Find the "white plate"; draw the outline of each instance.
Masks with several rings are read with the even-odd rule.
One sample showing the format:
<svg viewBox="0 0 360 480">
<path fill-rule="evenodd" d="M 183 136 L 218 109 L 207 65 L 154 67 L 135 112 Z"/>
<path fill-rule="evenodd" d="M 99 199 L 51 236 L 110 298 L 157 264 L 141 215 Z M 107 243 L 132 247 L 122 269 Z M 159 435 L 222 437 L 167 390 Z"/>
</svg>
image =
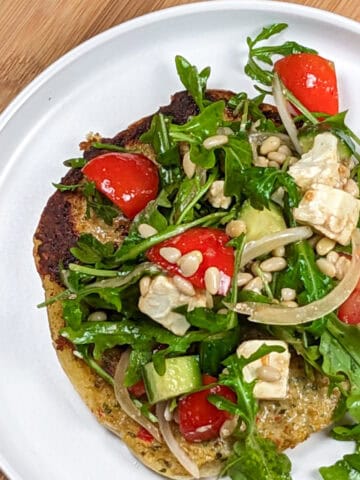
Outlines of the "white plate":
<svg viewBox="0 0 360 480">
<path fill-rule="evenodd" d="M 200 66 L 212 65 L 210 87 L 225 88 L 237 91 L 250 88 L 250 83 L 241 72 L 246 57 L 245 38 L 258 32 L 262 26 L 274 22 L 288 22 L 291 28 L 280 39 L 294 39 L 317 49 L 325 56 L 335 60 L 338 74 L 342 109 L 351 107 L 350 121 L 359 128 L 360 98 L 357 94 L 360 69 L 358 58 L 360 27 L 356 22 L 321 11 L 283 3 L 248 0 L 198 3 L 162 11 L 125 23 L 94 38 L 72 51 L 49 68 L 25 89 L 0 117 L 0 262 L 1 319 L 0 327 L 0 464 L 13 480 L 61 480 L 65 479 L 90 480 L 118 477 L 131 479 L 140 478 L 151 480 L 157 477 L 136 462 L 118 439 L 100 427 L 79 398 L 60 368 L 50 341 L 45 310 L 38 310 L 34 307 L 44 296 L 32 260 L 32 236 L 47 198 L 53 191 L 51 181 L 57 181 L 64 172 L 62 160 L 78 154 L 77 145 L 90 130 L 109 136 L 126 127 L 130 122 L 156 110 L 158 106 L 168 102 L 170 94 L 181 88 L 174 66 L 174 57 L 178 52 Z M 318 479 L 317 466 L 331 463 L 352 447 L 317 436 L 291 452 L 295 480 Z"/>
</svg>

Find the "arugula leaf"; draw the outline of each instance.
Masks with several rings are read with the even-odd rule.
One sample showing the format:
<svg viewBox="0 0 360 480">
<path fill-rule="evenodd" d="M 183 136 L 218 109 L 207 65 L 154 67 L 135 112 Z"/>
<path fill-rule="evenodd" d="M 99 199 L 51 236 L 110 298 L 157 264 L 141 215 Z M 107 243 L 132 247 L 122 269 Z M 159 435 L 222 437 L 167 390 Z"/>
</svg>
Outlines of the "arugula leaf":
<svg viewBox="0 0 360 480">
<path fill-rule="evenodd" d="M 81 157 L 79 158 L 73 158 L 65 160 L 63 163 L 64 166 L 72 168 L 81 168 L 85 165 L 87 161 L 85 158 Z"/>
<path fill-rule="evenodd" d="M 168 198 L 169 193 L 167 189 L 163 189 L 155 200 L 150 201 L 142 211 L 136 216 L 131 224 L 129 231 L 118 251 L 125 252 L 141 244 L 145 240 L 140 235 L 138 229 L 140 224 L 150 224 L 157 232 L 163 232 L 168 226 L 168 221 L 164 214 L 159 209 L 161 208 L 166 209 L 170 209 L 172 205 Z"/>
<path fill-rule="evenodd" d="M 222 363 L 225 359 L 235 351 L 242 339 L 242 335 L 240 325 L 231 330 L 227 329 L 228 324 L 225 324 L 224 331 L 220 331 L 220 326 L 223 321 L 224 323 L 225 318 L 221 319 L 214 319 L 220 332 L 212 334 L 206 339 L 200 343 L 199 350 L 199 358 L 201 371 L 213 376 L 217 377 L 223 368 Z M 205 319 L 204 320 L 204 328 L 206 328 Z M 223 315 L 221 316 L 225 317 L 228 315 Z M 212 324 L 213 319 L 212 317 L 211 322 Z"/>
<path fill-rule="evenodd" d="M 140 351 L 150 351 L 155 345 L 160 344 L 169 345 L 166 349 L 158 351 L 154 356 L 166 356 L 172 353 L 185 353 L 191 344 L 196 341 L 200 341 L 207 337 L 210 333 L 199 331 L 189 332 L 183 336 L 179 337 L 153 322 L 145 320 L 132 321 L 130 320 L 124 320 L 120 321 L 94 322 L 83 322 L 79 329 L 75 330 L 69 327 L 61 329 L 60 334 L 76 345 L 94 345 L 94 359 L 99 360 L 104 351 L 117 345 L 129 345 L 134 349 Z"/>
<path fill-rule="evenodd" d="M 323 356 L 322 368 L 327 376 L 341 380 L 344 374 L 350 382 L 350 392 L 354 394 L 359 394 L 360 390 L 360 353 L 359 349 L 360 339 L 360 331 L 357 327 L 349 325 L 339 321 L 336 317 L 330 317 L 327 323 L 326 329 L 320 339 L 320 351 Z"/>
<path fill-rule="evenodd" d="M 254 291 L 248 290 L 240 290 L 238 293 L 238 297 L 237 301 L 240 302 L 251 302 L 264 303 L 271 304 L 272 302 L 271 298 L 262 294 L 260 294 Z"/>
<path fill-rule="evenodd" d="M 234 238 L 227 244 L 235 249 L 234 270 L 232 278 L 231 287 L 226 297 L 226 301 L 228 301 L 231 305 L 235 305 L 237 303 L 238 295 L 238 285 L 237 283 L 238 273 L 240 270 L 241 259 L 245 245 L 245 234 L 242 234 L 238 237 Z M 230 309 L 227 314 L 228 320 L 228 329 L 231 329 L 237 326 L 238 322 L 238 317 L 237 313 Z"/>
<path fill-rule="evenodd" d="M 225 156 L 224 160 L 225 164 L 225 175 L 224 194 L 227 196 L 234 196 L 239 200 L 240 194 L 239 184 L 241 183 L 242 175 L 245 169 L 250 167 L 252 163 L 252 148 L 247 138 L 243 137 L 241 138 L 233 136 L 229 136 L 229 140 L 227 144 L 222 146 Z"/>
<path fill-rule="evenodd" d="M 65 299 L 62 303 L 63 312 L 63 316 L 66 325 L 76 330 L 79 328 L 82 322 L 89 313 L 87 308 L 83 304 L 83 303 L 78 300 Z"/>
<path fill-rule="evenodd" d="M 90 215 L 91 210 L 98 216 L 103 219 L 106 224 L 111 225 L 113 224 L 113 219 L 119 215 L 120 213 L 119 209 L 109 200 L 97 190 L 94 182 L 87 181 L 83 185 L 82 192 L 85 197 L 87 202 L 86 217 L 90 219 L 91 213 Z"/>
<path fill-rule="evenodd" d="M 261 210 L 265 205 L 268 209 L 272 195 L 279 187 L 283 187 L 288 192 L 288 198 L 287 200 L 289 207 L 296 207 L 300 200 L 300 196 L 298 188 L 292 177 L 285 172 L 271 167 L 262 168 L 256 167 L 251 167 L 244 170 L 239 187 L 242 193 L 247 197 L 248 197 L 253 207 Z"/>
<path fill-rule="evenodd" d="M 205 169 L 213 168 L 216 164 L 216 157 L 214 149 L 209 150 L 204 147 L 201 143 L 191 143 L 189 152 L 191 160 L 194 164 L 199 166 Z"/>
<path fill-rule="evenodd" d="M 205 183 L 202 183 L 201 175 L 196 174 L 192 179 L 187 178 L 181 183 L 176 197 L 174 201 L 173 209 L 169 220 L 177 225 L 183 222 L 188 222 L 194 220 L 194 208 L 203 196 L 204 197 L 214 181 L 217 175 L 217 171 L 215 169 L 209 176 Z"/>
<path fill-rule="evenodd" d="M 190 94 L 201 111 L 204 109 L 204 94 L 206 90 L 206 85 L 211 71 L 210 67 L 205 67 L 199 74 L 197 67 L 189 63 L 184 57 L 178 55 L 175 57 L 176 69 L 181 81 Z"/>
<path fill-rule="evenodd" d="M 113 378 L 95 361 L 89 350 L 90 350 L 88 345 L 77 345 L 76 349 L 73 354 L 80 358 L 91 368 L 102 378 L 108 383 L 113 386 L 114 382 Z"/>
<path fill-rule="evenodd" d="M 170 124 L 169 131 L 170 137 L 176 141 L 187 141 L 191 144 L 196 143 L 202 143 L 208 137 L 216 134 L 218 127 L 223 123 L 223 115 L 225 106 L 225 102 L 223 100 L 209 104 L 202 112 L 195 116 L 190 118 L 187 123 L 180 125 Z"/>
<path fill-rule="evenodd" d="M 333 281 L 327 276 L 320 271 L 316 264 L 314 252 L 310 245 L 307 241 L 300 241 L 288 248 L 288 266 L 286 270 L 278 275 L 276 286 L 276 295 L 279 296 L 280 290 L 284 287 L 294 288 L 298 293 L 298 301 L 302 304 L 306 304 L 319 299 L 326 295 L 333 287 Z"/>
<path fill-rule="evenodd" d="M 359 443 L 356 448 L 356 452 L 352 454 L 346 455 L 334 465 L 329 467 L 321 467 L 319 470 L 324 480 L 360 480 L 360 454 Z"/>
<path fill-rule="evenodd" d="M 77 184 L 67 185 L 59 183 L 52 183 L 53 186 L 58 190 L 62 192 L 70 191 L 74 191 L 76 190 L 82 186 L 81 184 Z"/>
<path fill-rule="evenodd" d="M 221 314 L 217 313 L 212 310 L 203 307 L 199 307 L 185 313 L 186 319 L 191 325 L 201 329 L 206 330 L 212 333 L 222 332 L 231 328 L 229 320 L 229 316 L 225 314 Z"/>
<path fill-rule="evenodd" d="M 125 375 L 124 386 L 127 387 L 131 386 L 138 382 L 142 377 L 142 369 L 145 365 L 151 361 L 152 354 L 151 350 L 141 350 L 133 349 L 130 354 L 129 360 L 129 364 Z"/>
<path fill-rule="evenodd" d="M 349 396 L 346 401 L 346 404 L 348 411 L 353 418 L 358 422 L 360 422 L 360 392 L 358 392 L 354 394 Z M 360 441 L 360 436 L 359 439 Z"/>
<path fill-rule="evenodd" d="M 114 244 L 111 242 L 103 243 L 97 240 L 93 235 L 87 233 L 81 235 L 78 240 L 75 246 L 70 249 L 70 251 L 74 257 L 75 257 L 83 263 L 88 264 L 98 264 L 106 258 L 110 257 L 114 252 Z"/>
<path fill-rule="evenodd" d="M 128 152 L 128 150 L 127 148 L 112 144 L 99 142 L 92 142 L 91 145 L 93 148 L 106 150 L 110 151 L 121 152 Z"/>
<path fill-rule="evenodd" d="M 340 441 L 360 441 L 360 424 L 355 424 L 357 425 L 343 426 L 338 426 L 334 427 L 331 433 L 333 438 Z"/>
<path fill-rule="evenodd" d="M 247 38 L 247 42 L 249 49 L 248 61 L 244 69 L 245 73 L 253 79 L 266 86 L 271 86 L 273 78 L 273 71 L 264 69 L 259 65 L 259 61 L 271 66 L 273 65 L 273 55 L 281 55 L 285 56 L 296 53 L 301 53 L 305 52 L 310 53 L 317 53 L 316 51 L 292 41 L 288 41 L 281 45 L 256 47 L 258 43 L 271 37 L 281 32 L 289 26 L 285 22 L 264 27 L 254 40 L 249 37 Z"/>
<path fill-rule="evenodd" d="M 113 224 L 113 219 L 119 215 L 120 211 L 113 203 L 97 190 L 94 182 L 86 181 L 83 183 L 68 185 L 60 183 L 53 183 L 52 185 L 58 190 L 62 192 L 79 190 L 84 196 L 87 202 L 86 213 L 86 218 L 90 218 L 92 210 L 97 216 L 103 219 L 106 224 L 111 225 Z"/>
<path fill-rule="evenodd" d="M 189 153 L 192 162 L 197 165 L 203 168 L 213 168 L 216 163 L 216 159 L 215 152 L 216 148 L 207 150 L 203 145 L 203 141 L 208 137 L 216 134 L 218 127 L 222 125 L 225 105 L 225 101 L 220 101 L 209 104 L 199 115 L 190 118 L 188 122 L 182 125 L 171 124 L 169 133 L 173 140 L 187 142 L 191 145 Z"/>
<path fill-rule="evenodd" d="M 262 438 L 257 434 L 253 434 L 245 439 L 245 441 L 239 441 L 235 443 L 233 452 L 227 461 L 226 474 L 233 480 L 253 480 L 255 471 L 257 480 L 291 480 L 291 463 L 288 457 L 284 454 L 277 451 L 276 446 L 272 441 Z"/>
<path fill-rule="evenodd" d="M 178 145 L 172 139 L 169 135 L 169 125 L 171 124 L 171 120 L 160 112 L 159 114 L 154 115 L 152 119 L 150 129 L 139 137 L 141 142 L 151 144 L 157 156 L 157 162 L 164 167 L 179 166 L 180 160 Z"/>
<path fill-rule="evenodd" d="M 121 312 L 122 308 L 122 303 L 119 288 L 99 287 L 93 287 L 89 286 L 78 293 L 78 299 L 84 299 L 91 307 L 98 309 L 113 309 L 118 312 Z"/>
<path fill-rule="evenodd" d="M 257 43 L 261 41 L 269 39 L 272 36 L 281 32 L 287 28 L 289 24 L 283 23 L 278 23 L 276 24 L 272 24 L 268 26 L 263 27 L 263 28 L 260 33 L 256 36 L 254 40 L 251 40 L 248 36 L 247 41 L 248 45 L 252 47 L 253 46 Z"/>
<path fill-rule="evenodd" d="M 272 120 L 267 118 L 260 107 L 264 101 L 265 95 L 265 92 L 251 99 L 248 96 L 246 92 L 240 92 L 232 97 L 227 104 L 228 108 L 233 109 L 233 116 L 241 116 L 241 127 L 245 127 L 243 130 L 250 128 L 254 122 L 258 122 L 257 131 L 276 132 L 282 129 L 282 125 L 278 128 Z M 232 122 L 232 127 L 234 127 L 234 122 Z"/>
</svg>

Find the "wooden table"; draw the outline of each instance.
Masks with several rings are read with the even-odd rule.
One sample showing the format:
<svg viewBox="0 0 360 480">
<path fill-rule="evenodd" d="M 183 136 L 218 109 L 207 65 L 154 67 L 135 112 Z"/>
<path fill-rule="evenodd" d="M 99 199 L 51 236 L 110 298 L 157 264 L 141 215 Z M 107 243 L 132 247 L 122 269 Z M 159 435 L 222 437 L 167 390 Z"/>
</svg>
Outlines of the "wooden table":
<svg viewBox="0 0 360 480">
<path fill-rule="evenodd" d="M 191 3 L 191 0 L 38 0 L 0 0 L 0 113 L 15 95 L 47 66 L 66 52 L 83 41 L 108 28 L 131 18 L 148 12 L 175 5 Z M 360 21 L 360 3 L 356 0 L 291 0 L 295 3 L 313 6 L 341 14 Z"/>
<path fill-rule="evenodd" d="M 192 3 L 192 0 L 38 0 L 0 0 L 0 113 L 18 92 L 51 63 L 65 53 L 83 41 L 112 26 L 134 17 L 156 10 L 176 5 Z M 292 0 L 292 2 L 320 8 L 346 16 L 360 22 L 360 2 L 353 0 Z M 0 480 L 7 479 L 0 471 Z"/>
</svg>

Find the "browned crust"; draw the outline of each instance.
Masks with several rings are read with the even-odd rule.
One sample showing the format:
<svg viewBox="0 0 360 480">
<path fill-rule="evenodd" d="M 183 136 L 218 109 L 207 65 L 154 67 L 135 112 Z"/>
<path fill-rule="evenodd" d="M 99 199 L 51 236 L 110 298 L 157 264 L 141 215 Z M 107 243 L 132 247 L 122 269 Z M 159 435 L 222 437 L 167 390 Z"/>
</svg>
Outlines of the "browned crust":
<svg viewBox="0 0 360 480">
<path fill-rule="evenodd" d="M 61 303 L 56 303 L 48 307 L 48 316 L 51 335 L 58 358 L 64 370 L 79 394 L 98 420 L 102 424 L 121 438 L 141 461 L 150 468 L 167 477 L 178 479 L 190 478 L 168 450 L 166 446 L 155 441 L 149 443 L 137 438 L 139 427 L 120 408 L 114 396 L 112 388 L 95 374 L 85 363 L 73 355 L 71 344 L 59 337 L 59 331 L 64 325 Z M 84 208 L 84 200 L 75 192 L 56 192 L 50 198 L 43 212 L 34 237 L 34 256 L 37 268 L 42 280 L 47 299 L 61 292 L 58 267 L 60 260 L 66 264 L 73 260 L 68 249 L 74 245 L 80 233 L 87 231 L 97 235 L 100 240 L 120 241 L 121 237 L 126 229 L 126 223 L 123 218 L 114 230 L 97 221 L 87 221 L 83 220 Z M 262 402 L 258 416 L 259 432 L 275 441 L 280 449 L 292 447 L 307 438 L 309 434 L 330 424 L 337 397 L 327 398 L 327 386 L 319 375 L 312 382 L 305 377 L 302 361 L 294 359 L 292 363 L 292 372 L 289 389 L 289 402 Z M 230 442 L 218 440 L 199 444 L 191 444 L 182 439 L 175 427 L 175 434 L 185 450 L 198 464 L 203 476 L 215 475 L 219 470 L 222 461 L 229 453 Z M 189 116 L 197 113 L 197 107 L 186 92 L 179 92 L 174 95 L 170 104 L 159 109 L 166 115 L 171 115 L 176 123 L 185 123 Z M 137 142 L 141 134 L 149 128 L 152 116 L 148 116 L 136 122 L 112 138 L 103 138 L 104 142 L 121 146 L 132 145 Z M 233 92 L 212 90 L 207 93 L 209 100 L 229 99 Z M 80 182 L 82 175 L 79 170 L 71 170 L 61 182 L 69 184 Z M 113 358 L 107 357 L 105 368 L 112 373 L 116 357 L 115 353 Z M 91 148 L 83 154 L 89 159 L 104 152 Z M 299 410 L 298 401 L 300 393 L 304 396 L 305 401 Z M 273 108 L 267 107 L 269 116 L 276 115 Z"/>
<path fill-rule="evenodd" d="M 43 212 L 34 237 L 40 243 L 37 250 L 38 260 L 38 270 L 41 276 L 49 275 L 54 281 L 59 281 L 59 263 L 63 262 L 65 266 L 74 259 L 69 251 L 78 239 L 78 232 L 74 226 L 79 212 L 73 212 L 72 203 L 76 201 L 77 193 L 56 191 L 50 198 Z M 172 117 L 175 123 L 185 123 L 188 118 L 198 112 L 197 107 L 187 92 L 179 92 L 173 96 L 170 104 L 159 109 L 163 113 Z M 125 130 L 119 133 L 112 138 L 103 138 L 101 141 L 120 146 L 133 145 L 150 126 L 152 114 L 132 124 Z M 60 181 L 67 185 L 80 183 L 82 176 L 82 172 L 78 169 L 71 171 Z M 232 96 L 232 92 L 212 90 L 207 93 L 210 100 L 228 99 Z M 103 150 L 91 148 L 83 153 L 88 160 L 106 152 Z"/>
</svg>

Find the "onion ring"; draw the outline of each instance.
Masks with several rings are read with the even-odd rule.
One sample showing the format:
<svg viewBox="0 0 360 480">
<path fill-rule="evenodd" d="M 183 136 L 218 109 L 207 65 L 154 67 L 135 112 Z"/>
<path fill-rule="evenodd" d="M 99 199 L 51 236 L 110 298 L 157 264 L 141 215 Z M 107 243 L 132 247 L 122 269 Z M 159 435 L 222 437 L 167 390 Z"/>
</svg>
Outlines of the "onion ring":
<svg viewBox="0 0 360 480">
<path fill-rule="evenodd" d="M 159 402 L 156 406 L 156 415 L 159 421 L 159 427 L 164 440 L 164 441 L 173 455 L 174 455 L 180 464 L 184 467 L 186 471 L 190 473 L 193 478 L 200 478 L 200 473 L 199 469 L 197 465 L 186 453 L 181 447 L 175 438 L 171 429 L 170 422 L 166 421 L 165 416 L 164 416 L 167 404 L 167 402 Z"/>
<path fill-rule="evenodd" d="M 248 302 L 238 303 L 233 309 L 230 305 L 229 308 L 239 313 L 249 315 L 248 320 L 258 323 L 273 325 L 297 325 L 309 322 L 320 318 L 332 312 L 345 302 L 355 288 L 360 278 L 360 230 L 356 229 L 352 235 L 352 258 L 350 266 L 344 277 L 334 289 L 327 295 L 321 299 L 300 307 L 293 308 L 283 307 L 275 305 L 252 302 Z"/>
<path fill-rule="evenodd" d="M 116 399 L 125 413 L 137 423 L 147 430 L 154 438 L 160 442 L 162 442 L 161 436 L 159 430 L 152 422 L 142 415 L 139 409 L 134 404 L 131 399 L 128 391 L 124 384 L 125 374 L 129 361 L 130 353 L 130 349 L 127 349 L 122 355 L 117 365 L 114 377 L 114 390 Z"/>
<path fill-rule="evenodd" d="M 272 91 L 276 106 L 278 108 L 278 112 L 284 126 L 297 152 L 301 155 L 302 153 L 302 149 L 300 144 L 298 138 L 297 130 L 294 122 L 288 110 L 287 106 L 287 102 L 283 94 L 281 80 L 275 72 L 273 82 Z"/>
<path fill-rule="evenodd" d="M 255 258 L 268 253 L 276 248 L 300 241 L 311 237 L 313 233 L 310 227 L 306 227 L 296 227 L 287 229 L 265 236 L 258 240 L 248 242 L 245 246 L 241 261 L 240 267 L 242 267 Z"/>
</svg>

